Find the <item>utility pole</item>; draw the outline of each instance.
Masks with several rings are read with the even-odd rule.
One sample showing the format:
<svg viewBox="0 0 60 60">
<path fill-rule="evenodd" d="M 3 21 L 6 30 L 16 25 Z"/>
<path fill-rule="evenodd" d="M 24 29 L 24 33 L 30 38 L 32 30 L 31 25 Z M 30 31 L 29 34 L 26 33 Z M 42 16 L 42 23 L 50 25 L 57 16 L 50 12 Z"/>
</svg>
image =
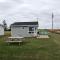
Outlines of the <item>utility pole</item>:
<svg viewBox="0 0 60 60">
<path fill-rule="evenodd" d="M 53 31 L 54 26 L 53 28 L 53 22 L 54 16 L 52 12 L 52 33 Z"/>
</svg>

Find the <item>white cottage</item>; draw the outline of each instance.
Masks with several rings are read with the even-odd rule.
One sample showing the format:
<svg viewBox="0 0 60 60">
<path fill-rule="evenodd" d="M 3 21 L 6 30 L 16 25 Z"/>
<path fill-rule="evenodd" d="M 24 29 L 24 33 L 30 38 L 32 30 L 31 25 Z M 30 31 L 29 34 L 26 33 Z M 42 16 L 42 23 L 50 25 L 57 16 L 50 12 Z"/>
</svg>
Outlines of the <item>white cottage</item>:
<svg viewBox="0 0 60 60">
<path fill-rule="evenodd" d="M 39 22 L 16 22 L 12 24 L 11 27 L 11 36 L 14 37 L 33 37 L 37 36 L 38 23 Z"/>
<path fill-rule="evenodd" d="M 3 25 L 0 24 L 0 36 L 3 35 L 4 35 L 4 29 Z"/>
</svg>

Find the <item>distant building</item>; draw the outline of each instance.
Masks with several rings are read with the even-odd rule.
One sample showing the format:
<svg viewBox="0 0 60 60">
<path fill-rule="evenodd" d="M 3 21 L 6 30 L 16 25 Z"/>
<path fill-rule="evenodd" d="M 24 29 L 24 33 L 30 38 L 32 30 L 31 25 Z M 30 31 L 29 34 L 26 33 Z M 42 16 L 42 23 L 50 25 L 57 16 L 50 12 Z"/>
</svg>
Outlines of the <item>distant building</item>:
<svg viewBox="0 0 60 60">
<path fill-rule="evenodd" d="M 11 27 L 11 35 L 14 37 L 33 37 L 37 36 L 38 23 L 39 22 L 16 22 L 12 24 Z"/>
<path fill-rule="evenodd" d="M 0 35 L 4 35 L 4 29 L 3 25 L 0 24 Z"/>
</svg>

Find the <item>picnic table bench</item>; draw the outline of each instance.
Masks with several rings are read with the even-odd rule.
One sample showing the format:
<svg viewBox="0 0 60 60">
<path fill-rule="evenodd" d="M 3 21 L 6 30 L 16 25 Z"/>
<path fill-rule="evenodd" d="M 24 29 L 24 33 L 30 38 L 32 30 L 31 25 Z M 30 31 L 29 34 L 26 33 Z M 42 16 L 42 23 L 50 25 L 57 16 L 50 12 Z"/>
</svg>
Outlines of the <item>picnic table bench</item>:
<svg viewBox="0 0 60 60">
<path fill-rule="evenodd" d="M 9 43 L 19 43 L 19 46 L 22 41 L 23 43 L 23 38 L 25 37 L 8 37 L 8 40 L 6 41 L 8 44 L 9 46 Z"/>
</svg>

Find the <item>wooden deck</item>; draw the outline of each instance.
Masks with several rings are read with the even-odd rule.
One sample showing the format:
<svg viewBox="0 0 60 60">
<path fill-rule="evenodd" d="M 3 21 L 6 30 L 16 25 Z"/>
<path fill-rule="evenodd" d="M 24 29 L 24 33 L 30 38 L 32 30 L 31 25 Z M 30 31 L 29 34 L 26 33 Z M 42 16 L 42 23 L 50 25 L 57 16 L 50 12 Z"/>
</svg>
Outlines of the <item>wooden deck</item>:
<svg viewBox="0 0 60 60">
<path fill-rule="evenodd" d="M 47 35 L 40 35 L 36 38 L 49 38 L 49 36 Z"/>
</svg>

